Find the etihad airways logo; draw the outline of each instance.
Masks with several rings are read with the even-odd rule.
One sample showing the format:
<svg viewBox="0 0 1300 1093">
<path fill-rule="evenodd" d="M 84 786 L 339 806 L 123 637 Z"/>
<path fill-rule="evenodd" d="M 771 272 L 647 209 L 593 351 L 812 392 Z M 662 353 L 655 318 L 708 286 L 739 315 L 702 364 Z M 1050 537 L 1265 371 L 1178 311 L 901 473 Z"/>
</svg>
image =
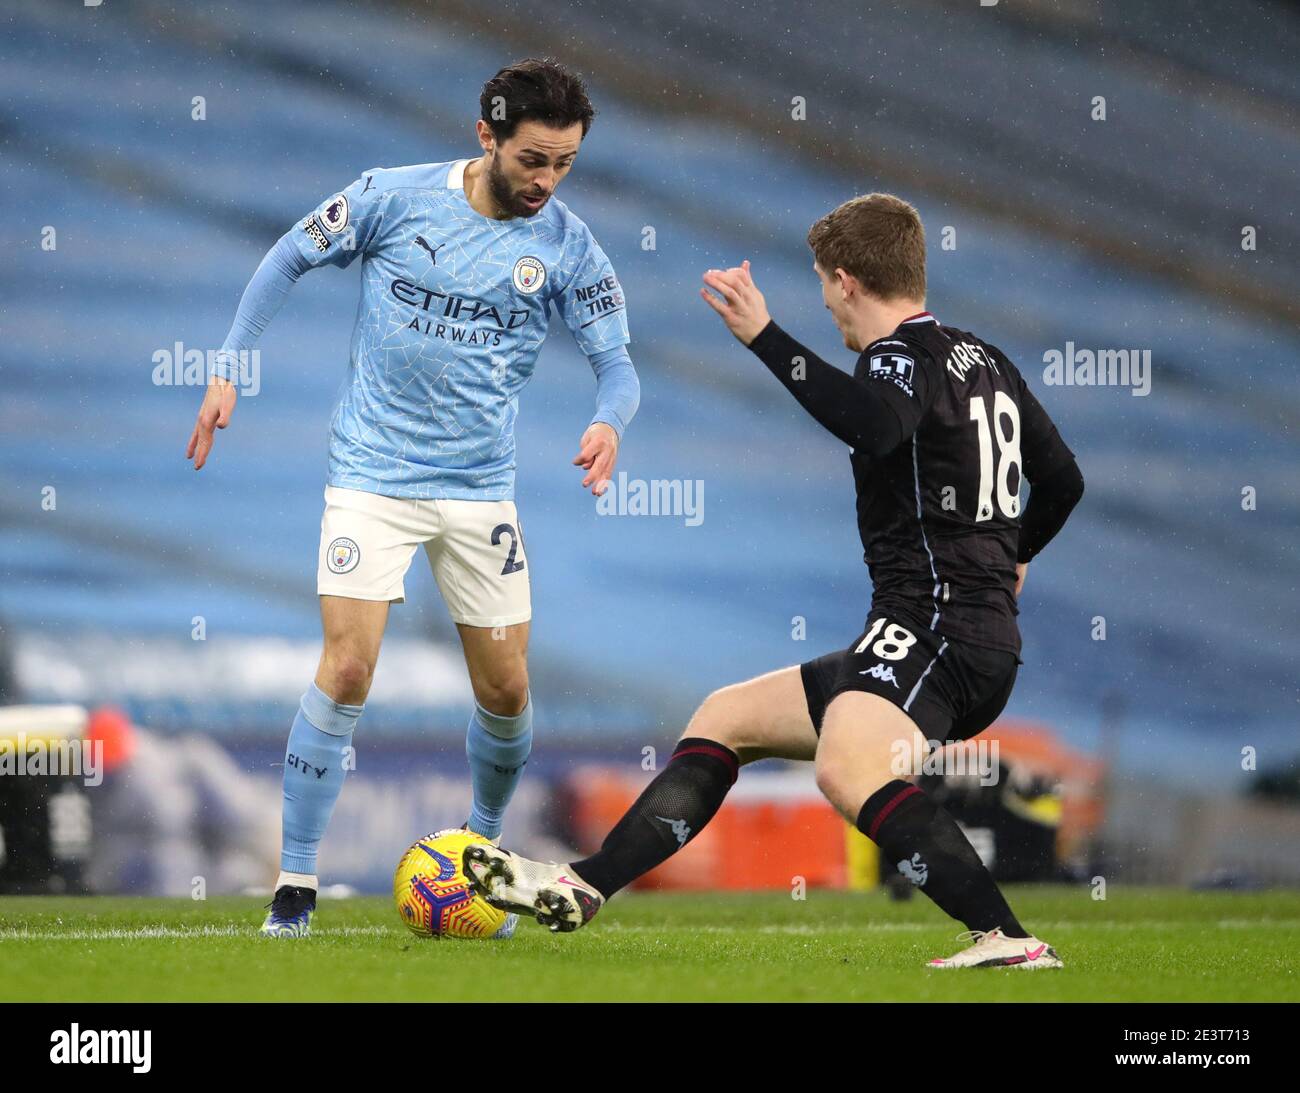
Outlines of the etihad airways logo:
<svg viewBox="0 0 1300 1093">
<path fill-rule="evenodd" d="M 438 292 L 400 278 L 392 281 L 389 291 L 395 300 L 450 322 L 482 323 L 503 330 L 517 329 L 528 322 L 530 313 L 527 309 L 507 309 L 503 318 L 500 308 L 477 300 Z M 411 325 L 421 328 L 416 318 Z"/>
</svg>

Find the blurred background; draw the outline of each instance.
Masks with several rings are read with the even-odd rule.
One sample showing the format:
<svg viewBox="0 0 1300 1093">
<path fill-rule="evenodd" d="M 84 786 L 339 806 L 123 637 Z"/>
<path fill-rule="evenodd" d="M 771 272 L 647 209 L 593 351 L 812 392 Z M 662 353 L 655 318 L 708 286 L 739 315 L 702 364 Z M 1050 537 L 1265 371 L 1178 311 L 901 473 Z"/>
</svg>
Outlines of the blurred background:
<svg viewBox="0 0 1300 1093">
<path fill-rule="evenodd" d="M 847 457 L 739 347 L 695 296 L 702 270 L 750 258 L 776 319 L 829 360 L 852 366 L 823 310 L 804 239 L 809 223 L 852 194 L 895 191 L 918 205 L 930 235 L 930 306 L 943 322 L 979 332 L 1015 358 L 1080 460 L 1088 493 L 1064 532 L 1031 568 L 1021 607 L 1025 663 L 1000 738 L 1009 772 L 967 818 L 1005 863 L 1032 842 L 1038 874 L 1232 885 L 1300 882 L 1297 584 L 1300 228 L 1296 223 L 1300 16 L 1284 2 L 826 0 L 789 4 L 436 2 L 5 3 L 0 3 L 0 160 L 5 202 L 0 296 L 0 700 L 15 707 L 0 733 L 86 733 L 114 755 L 102 785 L 0 777 L 0 884 L 186 893 L 198 874 L 219 890 L 269 885 L 274 875 L 283 741 L 320 649 L 314 581 L 329 419 L 346 371 L 358 268 L 307 275 L 261 341 L 261 391 L 244 399 L 201 475 L 183 457 L 202 388 L 157 381 L 159 359 L 220 346 L 246 281 L 280 233 L 369 168 L 471 157 L 481 83 L 519 56 L 555 56 L 586 75 L 599 116 L 561 193 L 611 256 L 626 293 L 643 403 L 619 457 L 630 477 L 701 482 L 704 518 L 601 516 L 569 463 L 595 403 L 592 374 L 561 326 L 547 343 L 519 413 L 517 495 L 533 567 L 532 675 L 539 741 L 505 833 L 512 846 L 558 857 L 598 836 L 712 688 L 841 647 L 859 632 L 869 602 Z M 471 697 L 454 631 L 419 555 L 393 618 L 358 739 L 359 757 L 322 852 L 327 879 L 382 890 L 402 849 L 425 831 L 462 822 L 468 801 L 462 740 Z M 788 884 L 792 853 L 821 884 L 871 883 L 805 771 L 773 765 L 746 773 L 711 844 L 701 837 L 666 883 L 715 885 Z M 1048 385 L 1047 362 L 1072 350 L 1150 352 L 1150 388 Z M 732 839 L 749 840 L 755 872 L 724 879 L 712 865 Z M 1038 835 L 996 834 L 1011 817 Z"/>
</svg>

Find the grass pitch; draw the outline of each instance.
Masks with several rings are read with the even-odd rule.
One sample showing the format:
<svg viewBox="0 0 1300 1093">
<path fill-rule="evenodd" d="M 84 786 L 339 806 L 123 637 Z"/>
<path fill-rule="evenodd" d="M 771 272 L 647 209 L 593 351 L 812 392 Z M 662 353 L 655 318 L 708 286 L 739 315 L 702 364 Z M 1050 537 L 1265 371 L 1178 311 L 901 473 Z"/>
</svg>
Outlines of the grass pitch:
<svg viewBox="0 0 1300 1093">
<path fill-rule="evenodd" d="M 0 1001 L 582 1000 L 1169 1001 L 1300 1000 L 1300 892 L 1231 894 L 1111 887 L 1107 901 L 1093 901 L 1088 888 L 1010 888 L 1009 899 L 1026 925 L 1054 946 L 1067 964 L 1063 971 L 978 970 L 941 972 L 922 967 L 928 959 L 956 951 L 959 928 L 922 898 L 899 904 L 882 895 L 811 891 L 803 902 L 778 894 L 625 894 L 613 901 L 590 926 L 572 935 L 553 935 L 529 921 L 507 942 L 426 941 L 408 934 L 386 897 L 321 902 L 310 940 L 265 940 L 256 932 L 265 911 L 255 899 L 0 898 Z"/>
</svg>

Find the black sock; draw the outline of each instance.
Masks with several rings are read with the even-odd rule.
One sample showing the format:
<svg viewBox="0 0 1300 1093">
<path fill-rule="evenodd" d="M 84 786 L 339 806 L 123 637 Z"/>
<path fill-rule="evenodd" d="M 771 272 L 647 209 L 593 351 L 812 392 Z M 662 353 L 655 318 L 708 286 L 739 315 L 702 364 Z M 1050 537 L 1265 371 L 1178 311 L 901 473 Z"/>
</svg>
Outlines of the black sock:
<svg viewBox="0 0 1300 1093">
<path fill-rule="evenodd" d="M 999 927 L 1007 937 L 1027 937 L 985 866 L 951 815 L 933 803 L 923 791 L 908 782 L 895 779 L 874 793 L 864 804 L 857 819 L 857 828 L 877 843 L 890 866 L 897 868 L 949 915 L 963 922 L 969 930 L 988 931 Z"/>
<path fill-rule="evenodd" d="M 683 738 L 677 745 L 667 766 L 649 785 L 606 837 L 599 852 L 588 858 L 570 863 L 572 869 L 607 898 L 670 857 L 694 837 L 714 816 L 739 772 L 739 757 L 724 745 L 702 738 Z"/>
</svg>

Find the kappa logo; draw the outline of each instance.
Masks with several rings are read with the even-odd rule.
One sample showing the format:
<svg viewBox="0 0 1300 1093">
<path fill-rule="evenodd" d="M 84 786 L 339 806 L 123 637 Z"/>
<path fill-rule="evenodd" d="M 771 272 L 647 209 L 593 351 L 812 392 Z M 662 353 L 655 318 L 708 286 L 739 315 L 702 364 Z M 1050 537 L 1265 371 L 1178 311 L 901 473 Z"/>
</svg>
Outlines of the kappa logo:
<svg viewBox="0 0 1300 1093">
<path fill-rule="evenodd" d="M 906 877 L 917 887 L 924 886 L 928 878 L 928 865 L 921 860 L 920 852 L 913 854 L 910 860 L 905 859 L 897 863 L 897 869 L 899 873 Z"/>
<path fill-rule="evenodd" d="M 337 574 L 345 574 L 355 569 L 359 563 L 360 557 L 359 547 L 351 538 L 339 537 L 332 541 L 327 548 L 326 562 L 330 570 Z"/>
<path fill-rule="evenodd" d="M 672 819 L 656 815 L 656 819 L 669 825 L 673 835 L 677 840 L 679 847 L 684 846 L 691 834 L 691 830 L 684 820 L 678 819 Z"/>
<path fill-rule="evenodd" d="M 526 256 L 519 259 L 514 266 L 513 275 L 513 282 L 516 289 L 525 294 L 534 294 L 544 285 L 547 275 L 546 269 L 541 260 L 533 256 Z"/>
<path fill-rule="evenodd" d="M 899 685 L 894 674 L 892 666 L 887 666 L 882 663 L 878 663 L 870 669 L 862 670 L 857 674 L 869 675 L 883 682 L 889 682 L 898 689 Z"/>
<path fill-rule="evenodd" d="M 337 234 L 347 227 L 349 219 L 349 207 L 347 199 L 343 193 L 339 193 L 325 205 L 320 215 L 324 227 L 332 234 Z"/>
</svg>

